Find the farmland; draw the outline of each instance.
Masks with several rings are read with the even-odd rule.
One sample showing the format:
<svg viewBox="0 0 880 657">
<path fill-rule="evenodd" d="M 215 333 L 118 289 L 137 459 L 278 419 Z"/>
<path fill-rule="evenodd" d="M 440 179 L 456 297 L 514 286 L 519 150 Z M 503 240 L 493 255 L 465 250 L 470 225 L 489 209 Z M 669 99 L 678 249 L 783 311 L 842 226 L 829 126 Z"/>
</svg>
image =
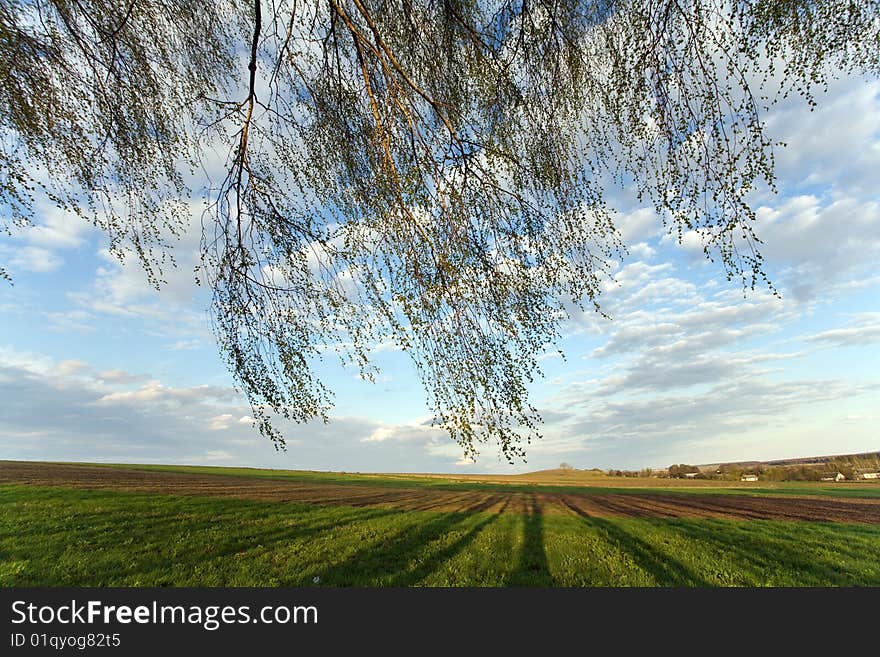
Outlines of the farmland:
<svg viewBox="0 0 880 657">
<path fill-rule="evenodd" d="M 368 475 L 173 466 L 123 466 L 0 462 L 0 584 L 7 586 L 341 586 L 729 586 L 880 585 L 880 484 L 820 485 L 725 486 L 648 480 L 622 485 L 622 481 L 557 472 L 509 478 Z"/>
</svg>

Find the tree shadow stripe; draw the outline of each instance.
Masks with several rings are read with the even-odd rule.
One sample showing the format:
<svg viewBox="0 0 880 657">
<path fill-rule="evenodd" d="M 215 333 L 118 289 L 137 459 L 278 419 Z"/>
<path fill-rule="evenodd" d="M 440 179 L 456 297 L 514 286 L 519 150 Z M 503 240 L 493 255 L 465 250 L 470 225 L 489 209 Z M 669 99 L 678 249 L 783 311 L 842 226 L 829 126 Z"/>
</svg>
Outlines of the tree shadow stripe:
<svg viewBox="0 0 880 657">
<path fill-rule="evenodd" d="M 711 586 L 708 581 L 700 577 L 684 564 L 667 554 L 663 554 L 662 558 L 657 555 L 658 551 L 655 547 L 621 528 L 618 524 L 611 520 L 587 515 L 583 512 L 568 499 L 563 498 L 563 503 L 578 515 L 584 523 L 601 531 L 609 541 L 631 557 L 640 568 L 654 577 L 660 585 Z"/>
<path fill-rule="evenodd" d="M 393 586 L 410 586 L 420 581 L 436 570 L 440 564 L 448 561 L 464 550 L 467 545 L 471 544 L 484 529 L 499 519 L 509 502 L 505 502 L 500 510 L 492 514 L 469 529 L 465 535 L 448 545 L 432 556 L 430 560 L 411 570 L 401 574 L 390 580 L 389 584 Z"/>
<path fill-rule="evenodd" d="M 516 569 L 511 572 L 505 582 L 506 586 L 553 586 L 555 582 L 550 570 L 544 546 L 543 512 L 534 493 L 523 500 L 526 510 L 523 516 L 523 542 L 518 557 Z"/>
<path fill-rule="evenodd" d="M 443 513 L 429 521 L 412 524 L 396 532 L 384 541 L 380 539 L 352 552 L 345 560 L 322 570 L 316 570 L 315 575 L 320 576 L 322 584 L 341 586 L 349 586 L 363 583 L 370 586 L 380 586 L 385 584 L 374 581 L 395 573 L 395 567 L 399 565 L 404 567 L 424 549 L 425 545 L 447 533 L 468 520 L 468 516 L 458 513 Z"/>
</svg>

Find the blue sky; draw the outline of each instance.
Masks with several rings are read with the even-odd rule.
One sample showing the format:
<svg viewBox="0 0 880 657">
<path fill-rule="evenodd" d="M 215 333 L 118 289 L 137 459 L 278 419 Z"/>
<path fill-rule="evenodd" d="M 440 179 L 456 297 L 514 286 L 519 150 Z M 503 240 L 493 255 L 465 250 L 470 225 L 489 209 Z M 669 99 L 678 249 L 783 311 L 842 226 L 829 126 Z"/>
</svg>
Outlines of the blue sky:
<svg viewBox="0 0 880 657">
<path fill-rule="evenodd" d="M 615 281 L 607 281 L 601 302 L 611 321 L 591 313 L 574 315 L 564 328 L 564 361 L 551 351 L 541 360 L 546 376 L 532 387 L 533 400 L 545 416 L 544 439 L 528 448 L 528 462 L 509 466 L 489 444 L 475 464 L 461 460 L 462 450 L 442 432 L 428 426 L 424 394 L 404 353 L 380 349 L 374 354 L 381 373 L 372 385 L 327 360 L 318 371 L 337 396 L 330 424 L 284 425 L 289 450 L 279 453 L 251 427 L 247 402 L 234 389 L 208 329 L 207 292 L 194 284 L 192 269 L 197 261 L 199 208 L 193 205 L 194 227 L 174 248 L 178 263 L 160 292 L 150 289 L 134 260 L 122 265 L 107 253 L 105 237 L 91 226 L 50 207 L 40 207 L 35 226 L 0 238 L 0 260 L 14 277 L 14 287 L 0 281 L 0 458 L 91 461 L 189 463 L 349 471 L 516 472 L 553 467 L 564 461 L 577 467 L 626 468 L 880 450 L 880 136 L 880 83 L 848 78 L 834 84 L 812 113 L 801 99 L 786 100 L 766 117 L 771 136 L 789 145 L 777 151 L 778 194 L 759 193 L 753 198 L 768 268 L 782 299 L 761 290 L 746 293 L 704 257 L 695 236 L 685 235 L 682 245 L 665 235 L 655 214 L 618 194 L 618 224 L 631 253 L 614 267 Z"/>
</svg>

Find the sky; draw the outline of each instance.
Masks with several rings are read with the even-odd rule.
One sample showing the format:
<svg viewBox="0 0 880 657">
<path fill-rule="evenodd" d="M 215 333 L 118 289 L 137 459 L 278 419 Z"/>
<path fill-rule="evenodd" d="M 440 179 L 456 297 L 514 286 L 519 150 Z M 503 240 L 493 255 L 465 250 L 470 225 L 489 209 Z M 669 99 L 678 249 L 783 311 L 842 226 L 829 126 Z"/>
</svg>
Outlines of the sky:
<svg viewBox="0 0 880 657">
<path fill-rule="evenodd" d="M 577 468 L 628 469 L 880 450 L 880 125 L 880 82 L 851 78 L 834 82 L 812 113 L 800 98 L 787 99 L 766 116 L 769 135 L 788 144 L 776 152 L 778 193 L 758 192 L 751 198 L 769 274 L 781 296 L 728 281 L 718 263 L 708 262 L 695 235 L 686 234 L 681 244 L 666 234 L 653 210 L 635 205 L 624 189 L 617 192 L 618 224 L 630 254 L 615 264 L 600 301 L 610 320 L 591 312 L 574 314 L 564 327 L 563 359 L 552 349 L 540 359 L 545 376 L 531 387 L 532 400 L 544 416 L 543 439 L 527 447 L 527 461 L 509 465 L 492 445 L 484 445 L 476 463 L 462 459 L 463 450 L 442 431 L 429 426 L 426 398 L 405 353 L 381 349 L 374 353 L 380 372 L 374 385 L 328 360 L 317 371 L 336 396 L 330 422 L 282 425 L 288 448 L 279 452 L 253 428 L 247 400 L 236 391 L 209 328 L 207 291 L 194 283 L 193 269 L 198 259 L 198 205 L 193 205 L 193 227 L 173 248 L 179 267 L 166 271 L 166 286 L 153 291 L 136 261 L 121 263 L 108 253 L 106 236 L 86 223 L 49 206 L 38 206 L 34 226 L 0 238 L 0 259 L 15 281 L 0 284 L 0 459 L 145 463 L 178 463 L 363 472 L 523 472 L 569 464 Z"/>
</svg>

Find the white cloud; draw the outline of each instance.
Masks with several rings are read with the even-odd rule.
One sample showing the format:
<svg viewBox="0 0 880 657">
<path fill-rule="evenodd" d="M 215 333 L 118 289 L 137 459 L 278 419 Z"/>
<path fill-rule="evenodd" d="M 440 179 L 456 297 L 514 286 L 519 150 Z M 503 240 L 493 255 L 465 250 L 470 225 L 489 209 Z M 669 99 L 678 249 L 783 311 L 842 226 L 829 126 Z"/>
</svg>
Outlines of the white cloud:
<svg viewBox="0 0 880 657">
<path fill-rule="evenodd" d="M 143 403 L 145 402 L 165 404 L 185 404 L 195 402 L 203 402 L 217 400 L 227 400 L 238 397 L 237 393 L 231 388 L 203 385 L 183 388 L 167 387 L 157 380 L 151 380 L 135 390 L 117 391 L 103 395 L 95 402 L 102 404 L 114 403 L 123 401 Z"/>
<path fill-rule="evenodd" d="M 209 428 L 212 430 L 223 430 L 228 429 L 233 418 L 233 414 L 225 413 L 210 418 L 209 423 Z"/>
<path fill-rule="evenodd" d="M 650 260 L 658 252 L 646 242 L 639 242 L 628 246 L 628 250 L 630 255 L 641 260 Z"/>
<path fill-rule="evenodd" d="M 56 365 L 52 359 L 44 355 L 26 351 L 22 351 L 6 346 L 0 346 L 0 367 L 4 367 L 13 369 L 17 369 L 30 374 L 50 375 L 55 371 Z"/>
<path fill-rule="evenodd" d="M 783 194 L 791 186 L 828 187 L 833 191 L 844 187 L 851 192 L 874 194 L 876 190 L 876 173 L 880 168 L 880 151 L 877 147 L 879 130 L 877 121 L 880 80 L 867 80 L 860 76 L 850 76 L 831 83 L 829 93 L 818 96 L 818 108 L 814 111 L 808 111 L 803 100 L 795 95 L 775 108 L 766 118 L 767 129 L 774 139 L 784 141 L 788 146 L 776 150 L 776 160 Z"/>
<path fill-rule="evenodd" d="M 627 213 L 614 215 L 614 223 L 625 245 L 641 243 L 658 236 L 663 230 L 662 225 L 655 212 L 652 208 L 639 208 Z"/>
<path fill-rule="evenodd" d="M 190 340 L 180 340 L 173 343 L 173 344 L 167 348 L 172 351 L 191 350 L 200 348 L 202 346 L 202 342 L 197 339 L 192 339 Z"/>
<path fill-rule="evenodd" d="M 877 200 L 846 197 L 823 200 L 811 194 L 788 199 L 774 207 L 764 206 L 758 209 L 757 232 L 764 242 L 762 251 L 770 267 L 778 272 L 783 291 L 802 301 L 813 299 L 818 295 L 863 274 L 865 267 L 872 268 L 880 256 L 880 204 Z"/>
<path fill-rule="evenodd" d="M 34 222 L 17 228 L 0 246 L 0 255 L 9 267 L 14 276 L 17 271 L 45 274 L 55 272 L 66 263 L 60 252 L 79 248 L 83 245 L 88 234 L 94 230 L 90 224 L 83 219 L 45 202 L 36 208 Z"/>
<path fill-rule="evenodd" d="M 50 329 L 57 332 L 87 334 L 95 331 L 95 327 L 92 322 L 94 318 L 91 314 L 81 310 L 71 310 L 73 311 L 51 312 L 46 312 L 42 315 L 49 321 Z"/>
<path fill-rule="evenodd" d="M 820 343 L 830 346 L 838 347 L 853 346 L 864 346 L 880 342 L 880 313 L 875 312 L 861 313 L 848 327 L 832 329 L 803 337 L 807 341 Z"/>
<path fill-rule="evenodd" d="M 61 376 L 68 376 L 80 373 L 89 369 L 89 366 L 84 362 L 79 360 L 72 359 L 61 361 L 56 367 L 56 372 Z"/>
<path fill-rule="evenodd" d="M 448 439 L 445 432 L 422 421 L 417 421 L 413 423 L 402 425 L 380 425 L 368 436 L 360 440 L 362 443 L 403 442 L 435 443 L 444 439 Z"/>
<path fill-rule="evenodd" d="M 32 246 L 18 247 L 8 247 L 0 244 L 0 254 L 8 263 L 12 272 L 18 269 L 29 272 L 40 273 L 48 273 L 56 271 L 64 264 L 63 258 L 54 252 L 45 248 Z"/>
<path fill-rule="evenodd" d="M 84 288 L 67 292 L 66 296 L 80 312 L 86 312 L 93 317 L 109 316 L 119 320 L 136 320 L 140 330 L 171 338 L 170 350 L 198 349 L 202 344 L 213 344 L 206 311 L 209 305 L 209 291 L 196 285 L 193 270 L 200 264 L 201 208 L 200 203 L 191 203 L 189 222 L 179 240 L 173 242 L 169 250 L 177 266 L 169 262 L 163 263 L 161 275 L 162 281 L 158 290 L 149 284 L 145 270 L 139 260 L 133 253 L 125 252 L 120 259 L 105 246 L 97 249 L 95 255 L 100 264 L 96 267 L 90 284 Z"/>
<path fill-rule="evenodd" d="M 96 379 L 102 382 L 114 384 L 125 384 L 134 383 L 143 380 L 149 376 L 142 374 L 133 374 L 119 368 L 97 372 Z"/>
<path fill-rule="evenodd" d="M 82 218 L 51 205 L 45 204 L 37 208 L 35 224 L 22 229 L 17 236 L 31 244 L 53 250 L 74 249 L 83 245 L 87 236 L 93 229 L 92 225 Z"/>
</svg>

